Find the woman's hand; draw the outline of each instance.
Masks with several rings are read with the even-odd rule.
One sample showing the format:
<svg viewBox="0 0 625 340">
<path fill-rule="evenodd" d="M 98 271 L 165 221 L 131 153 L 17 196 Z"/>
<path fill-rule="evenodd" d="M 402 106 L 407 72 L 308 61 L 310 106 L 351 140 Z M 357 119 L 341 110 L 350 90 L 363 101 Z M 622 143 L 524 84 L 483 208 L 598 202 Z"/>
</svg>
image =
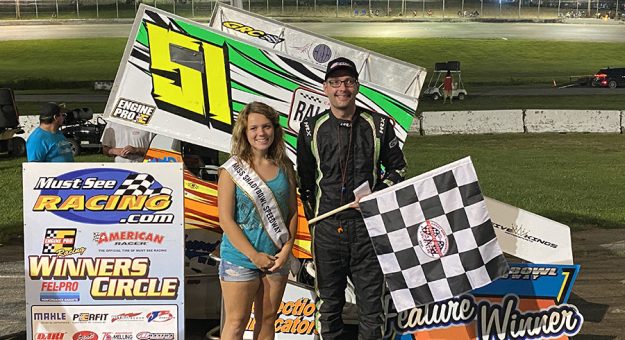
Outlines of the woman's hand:
<svg viewBox="0 0 625 340">
<path fill-rule="evenodd" d="M 252 257 L 250 259 L 254 265 L 262 271 L 267 271 L 274 267 L 277 259 L 273 256 L 266 254 L 267 253 L 258 252 Z"/>
<path fill-rule="evenodd" d="M 275 261 L 274 265 L 270 268 L 267 270 L 270 272 L 274 272 L 278 271 L 288 262 L 289 258 L 290 250 L 288 252 L 284 247 L 277 255 L 276 253 Z"/>
</svg>

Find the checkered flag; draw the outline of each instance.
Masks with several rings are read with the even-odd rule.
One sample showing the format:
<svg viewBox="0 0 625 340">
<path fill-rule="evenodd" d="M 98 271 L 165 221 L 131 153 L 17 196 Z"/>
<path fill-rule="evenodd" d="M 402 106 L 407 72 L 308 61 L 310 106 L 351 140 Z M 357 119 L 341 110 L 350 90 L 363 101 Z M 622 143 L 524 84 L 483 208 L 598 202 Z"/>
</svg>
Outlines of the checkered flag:
<svg viewBox="0 0 625 340">
<path fill-rule="evenodd" d="M 486 285 L 507 273 L 509 268 L 498 243 L 471 160 L 468 157 L 426 173 L 365 197 L 360 203 L 360 208 L 397 311 L 402 311 L 422 305 L 451 298 Z"/>
<path fill-rule="evenodd" d="M 172 191 L 171 189 L 162 187 L 154 189 L 150 189 L 150 186 L 155 183 L 154 177 L 149 174 L 141 173 L 129 174 L 124 181 L 115 192 L 114 195 L 146 195 L 151 196 L 161 194 L 171 195 Z"/>
</svg>

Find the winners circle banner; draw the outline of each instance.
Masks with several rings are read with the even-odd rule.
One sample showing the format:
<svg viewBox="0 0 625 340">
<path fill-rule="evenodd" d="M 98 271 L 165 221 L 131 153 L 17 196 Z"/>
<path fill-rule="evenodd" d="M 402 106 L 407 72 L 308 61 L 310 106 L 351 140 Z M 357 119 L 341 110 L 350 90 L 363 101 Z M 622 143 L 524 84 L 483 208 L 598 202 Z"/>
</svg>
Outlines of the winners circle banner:
<svg viewBox="0 0 625 340">
<path fill-rule="evenodd" d="M 184 339 L 184 252 L 183 177 L 182 164 L 162 164 L 140 163 L 131 164 L 99 163 L 23 163 L 24 239 L 26 290 L 27 339 Z"/>
</svg>

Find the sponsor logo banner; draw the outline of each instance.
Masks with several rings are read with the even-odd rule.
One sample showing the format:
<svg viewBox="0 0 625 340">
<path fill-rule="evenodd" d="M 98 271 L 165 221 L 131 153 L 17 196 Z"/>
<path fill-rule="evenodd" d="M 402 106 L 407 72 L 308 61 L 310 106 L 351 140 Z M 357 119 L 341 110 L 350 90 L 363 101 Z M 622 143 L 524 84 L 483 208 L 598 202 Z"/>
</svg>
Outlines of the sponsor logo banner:
<svg viewBox="0 0 625 340">
<path fill-rule="evenodd" d="M 142 125 L 147 125 L 154 112 L 155 108 L 154 106 L 148 105 L 142 103 L 136 102 L 126 99 L 120 98 L 117 103 L 112 114 L 112 116 L 117 118 Z"/>
<path fill-rule="evenodd" d="M 577 334 L 581 329 L 584 319 L 577 307 L 567 303 L 579 269 L 579 265 L 510 264 L 511 270 L 509 275 L 462 296 L 397 313 L 388 298 L 386 306 L 388 312 L 387 339 L 401 339 L 404 334 L 413 334 L 416 338 L 422 335 L 434 338 L 473 339 L 539 339 L 543 338 L 566 339 Z"/>
<path fill-rule="evenodd" d="M 359 72 L 359 80 L 386 90 L 418 98 L 426 78 L 426 70 L 418 66 L 409 64 L 390 57 L 340 42 L 296 27 L 231 6 L 218 1 L 209 24 L 210 27 L 262 47 L 266 50 L 278 51 L 287 55 L 292 59 L 301 60 L 308 64 L 316 65 L 324 72 L 329 61 L 339 56 L 351 59 L 355 64 Z M 248 32 L 267 32 L 278 36 L 282 40 L 262 39 L 257 34 Z M 230 28 L 232 22 L 238 23 L 234 28 Z"/>
<path fill-rule="evenodd" d="M 325 94 L 303 88 L 299 88 L 294 91 L 293 100 L 289 114 L 288 124 L 288 128 L 295 133 L 299 133 L 300 123 L 305 119 L 317 115 L 329 108 L 329 101 Z"/>
<path fill-rule="evenodd" d="M 255 38 L 266 41 L 270 43 L 275 44 L 281 43 L 285 39 L 276 35 L 264 32 L 263 30 L 256 29 L 247 25 L 234 21 L 224 21 L 222 24 L 223 27 L 230 29 L 235 32 L 242 33 Z"/>
<path fill-rule="evenodd" d="M 278 310 L 278 315 L 275 326 L 276 339 L 312 339 L 315 333 L 314 319 L 315 307 L 314 298 L 310 291 L 304 288 L 291 284 L 287 284 L 287 288 L 280 306 Z M 246 338 L 251 338 L 257 322 L 253 314 L 246 327 Z"/>
<path fill-rule="evenodd" d="M 28 308 L 27 327 L 30 337 L 44 330 L 52 332 L 66 331 L 65 339 L 81 338 L 122 339 L 148 329 L 151 323 L 174 324 L 166 331 L 182 339 L 184 316 L 178 311 L 184 300 L 184 251 L 181 246 L 184 242 L 183 181 L 182 164 L 161 163 L 105 164 L 91 163 L 41 164 L 26 163 L 23 170 L 25 239 L 26 306 L 39 306 L 38 310 Z M 147 314 L 155 311 L 162 312 L 149 324 Z M 146 308 L 136 308 L 147 303 L 154 304 Z M 118 324 L 114 331 L 109 327 Z M 69 306 L 83 306 L 75 309 Z M 160 308 L 164 305 L 175 307 Z M 135 313 L 140 313 L 137 320 Z"/>
<path fill-rule="evenodd" d="M 446 300 L 398 312 L 394 308 L 390 294 L 384 297 L 387 320 L 385 339 L 403 340 L 408 339 L 454 339 L 458 340 L 471 339 L 487 340 L 502 339 L 567 339 L 579 333 L 585 321 L 577 306 L 567 303 L 580 267 L 576 265 L 512 264 L 510 274 L 472 292 Z M 312 291 L 289 283 L 279 310 L 276 325 L 276 339 L 314 339 L 314 317 L 315 309 Z M 253 316 L 247 323 L 246 335 L 251 337 L 256 321 Z"/>
<path fill-rule="evenodd" d="M 486 197 L 486 202 L 498 240 L 503 251 L 518 258 L 534 263 L 565 264 L 573 264 L 571 240 L 569 227 L 565 225 L 530 212 L 493 199 Z"/>
<path fill-rule="evenodd" d="M 137 304 L 132 306 L 110 305 L 66 305 L 62 306 L 42 305 L 35 305 L 29 308 L 30 312 L 32 325 L 31 329 L 34 339 L 62 339 L 66 340 L 73 339 L 125 340 L 145 338 L 150 339 L 184 339 L 180 335 L 182 330 L 177 320 L 183 318 L 180 312 L 181 308 L 176 305 L 154 304 L 150 305 L 142 304 Z M 150 319 L 154 314 L 157 319 Z"/>
<path fill-rule="evenodd" d="M 35 335 L 34 339 L 41 340 L 45 339 L 48 340 L 61 340 L 65 339 L 65 334 L 67 333 L 61 332 L 36 332 Z"/>
<path fill-rule="evenodd" d="M 172 203 L 172 189 L 164 186 L 153 176 L 145 172 L 138 172 L 127 169 L 99 168 L 90 168 L 63 173 L 53 177 L 47 176 L 37 176 L 35 185 L 30 188 L 37 194 L 35 202 L 28 209 L 33 212 L 48 212 L 69 221 L 74 222 L 94 224 L 114 224 L 118 223 L 139 224 L 165 224 L 173 222 L 174 215 L 167 212 Z"/>
</svg>

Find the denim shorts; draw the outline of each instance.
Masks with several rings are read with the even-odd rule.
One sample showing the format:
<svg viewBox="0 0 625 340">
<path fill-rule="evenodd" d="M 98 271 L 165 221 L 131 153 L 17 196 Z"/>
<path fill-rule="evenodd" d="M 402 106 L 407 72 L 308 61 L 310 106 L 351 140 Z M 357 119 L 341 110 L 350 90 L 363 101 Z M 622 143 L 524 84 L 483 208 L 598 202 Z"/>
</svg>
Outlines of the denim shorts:
<svg viewBox="0 0 625 340">
<path fill-rule="evenodd" d="M 219 266 L 219 276 L 222 281 L 229 282 L 240 282 L 253 281 L 258 279 L 266 275 L 272 276 L 275 275 L 280 275 L 284 276 L 288 275 L 290 266 L 290 261 L 287 261 L 281 269 L 275 272 L 270 273 L 262 271 L 259 269 L 251 269 L 239 266 L 229 262 L 222 259 Z"/>
</svg>

